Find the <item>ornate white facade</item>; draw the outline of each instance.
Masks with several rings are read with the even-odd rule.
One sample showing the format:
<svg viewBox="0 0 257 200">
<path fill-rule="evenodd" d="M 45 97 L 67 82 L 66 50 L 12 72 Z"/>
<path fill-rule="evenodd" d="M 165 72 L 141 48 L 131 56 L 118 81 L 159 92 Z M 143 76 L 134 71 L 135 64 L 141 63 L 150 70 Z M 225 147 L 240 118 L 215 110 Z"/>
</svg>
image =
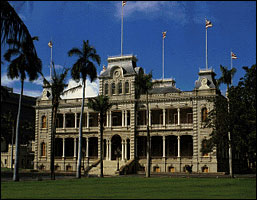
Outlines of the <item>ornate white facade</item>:
<svg viewBox="0 0 257 200">
<path fill-rule="evenodd" d="M 203 126 L 203 118 L 206 117 L 206 113 L 213 108 L 213 103 L 209 100 L 214 98 L 217 94 L 214 77 L 215 73 L 211 70 L 200 70 L 198 79 L 195 83 L 195 88 L 191 91 L 182 91 L 176 88 L 174 80 L 170 79 L 158 80 L 153 80 L 155 84 L 149 95 L 149 109 L 150 107 L 149 119 L 151 142 L 151 172 L 184 172 L 186 165 L 192 166 L 192 172 L 217 172 L 217 165 L 216 150 L 203 156 L 200 151 L 203 138 L 208 138 L 212 130 Z M 123 172 L 132 172 L 144 171 L 146 164 L 146 96 L 142 94 L 138 100 L 135 94 L 135 79 L 137 74 L 142 68 L 136 66 L 137 58 L 132 55 L 118 57 L 108 57 L 108 66 L 101 73 L 99 77 L 99 94 L 108 95 L 113 106 L 107 113 L 105 121 L 104 138 L 104 174 L 114 174 L 117 170 L 117 150 L 119 147 L 120 153 L 119 170 Z M 56 170 L 72 171 L 76 171 L 77 154 L 78 150 L 79 117 L 81 109 L 81 98 L 73 98 L 69 99 L 69 93 L 65 98 L 61 100 L 59 105 L 55 146 L 55 160 Z M 50 142 L 51 126 L 51 95 L 47 95 L 47 92 L 43 92 L 43 96 L 37 100 L 36 107 L 36 120 L 35 153 L 34 168 L 49 170 L 50 166 L 51 140 Z M 98 119 L 98 114 L 84 106 L 83 136 L 82 147 L 83 155 L 82 166 L 89 171 L 89 174 L 99 173 L 99 166 L 98 161 L 100 156 Z M 89 100 L 85 98 L 85 106 Z"/>
</svg>

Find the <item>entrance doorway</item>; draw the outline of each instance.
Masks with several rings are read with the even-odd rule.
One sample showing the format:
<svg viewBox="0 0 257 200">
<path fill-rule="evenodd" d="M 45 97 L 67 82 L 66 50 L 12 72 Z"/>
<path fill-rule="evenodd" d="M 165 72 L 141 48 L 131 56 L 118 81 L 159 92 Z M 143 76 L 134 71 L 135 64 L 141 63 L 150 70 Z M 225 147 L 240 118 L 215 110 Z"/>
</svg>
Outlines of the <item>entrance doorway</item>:
<svg viewBox="0 0 257 200">
<path fill-rule="evenodd" d="M 119 135 L 115 135 L 112 137 L 111 144 L 112 145 L 111 149 L 112 153 L 111 151 L 111 160 L 116 160 L 119 155 L 119 159 L 121 156 L 122 151 L 121 153 L 122 148 L 121 141 L 121 137 Z"/>
</svg>

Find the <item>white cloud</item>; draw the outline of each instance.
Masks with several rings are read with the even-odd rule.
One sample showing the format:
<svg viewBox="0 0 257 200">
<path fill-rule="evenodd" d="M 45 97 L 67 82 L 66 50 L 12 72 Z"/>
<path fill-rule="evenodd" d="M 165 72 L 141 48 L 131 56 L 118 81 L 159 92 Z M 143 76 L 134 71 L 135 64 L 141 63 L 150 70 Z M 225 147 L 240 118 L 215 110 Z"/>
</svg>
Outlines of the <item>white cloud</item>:
<svg viewBox="0 0 257 200">
<path fill-rule="evenodd" d="M 36 80 L 31 83 L 38 85 L 43 86 L 43 78 L 41 76 Z M 46 78 L 45 76 L 46 80 L 50 81 L 50 76 L 46 76 Z M 28 80 L 25 81 L 28 82 Z"/>
<path fill-rule="evenodd" d="M 164 17 L 182 24 L 184 24 L 187 22 L 186 18 L 186 14 L 185 7 L 183 2 L 169 1 L 128 1 L 126 5 L 124 6 L 123 11 L 123 16 L 127 18 L 134 16 L 135 16 L 135 13 L 139 13 L 143 14 L 149 18 L 150 17 Z M 121 18 L 121 3 L 119 2 L 115 2 L 116 10 L 115 16 L 119 18 Z"/>
<path fill-rule="evenodd" d="M 9 86 L 9 87 L 13 85 L 16 81 L 20 81 L 21 80 L 14 78 L 16 79 L 10 79 L 7 77 L 7 73 L 6 73 L 2 75 L 1 76 L 1 85 L 5 86 Z"/>
<path fill-rule="evenodd" d="M 66 89 L 64 90 L 68 91 L 60 98 L 64 99 L 81 98 L 82 98 L 82 87 L 79 87 L 75 90 L 71 90 L 69 89 L 74 88 L 81 85 L 81 81 L 77 83 L 77 82 L 71 79 L 70 79 L 68 83 L 68 85 Z M 98 95 L 99 91 L 99 81 L 98 79 L 92 82 L 92 83 L 88 80 L 86 80 L 85 97 L 94 97 Z"/>
<path fill-rule="evenodd" d="M 55 69 L 61 69 L 65 68 L 61 65 L 56 64 L 54 65 Z"/>
<path fill-rule="evenodd" d="M 37 97 L 41 96 L 42 92 L 43 91 L 36 90 L 32 90 L 24 89 L 23 91 L 23 95 L 35 97 Z M 16 88 L 13 89 L 14 93 L 16 93 L 20 94 L 20 89 L 14 89 Z"/>
</svg>

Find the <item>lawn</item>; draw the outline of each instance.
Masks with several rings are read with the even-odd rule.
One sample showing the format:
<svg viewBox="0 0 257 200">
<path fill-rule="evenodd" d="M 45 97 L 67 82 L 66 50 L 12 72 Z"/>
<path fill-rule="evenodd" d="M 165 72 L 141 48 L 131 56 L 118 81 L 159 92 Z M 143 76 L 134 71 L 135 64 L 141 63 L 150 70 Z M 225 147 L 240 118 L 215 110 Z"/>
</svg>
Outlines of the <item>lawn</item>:
<svg viewBox="0 0 257 200">
<path fill-rule="evenodd" d="M 148 199 L 160 199 L 162 198 L 177 199 L 243 199 L 256 198 L 256 178 L 237 178 L 233 179 L 227 178 L 171 178 L 167 177 L 163 178 L 151 177 L 152 178 L 136 177 L 106 177 L 104 178 L 89 178 L 75 179 L 57 180 L 53 181 L 49 180 L 37 181 L 5 182 L 1 182 L 1 198 L 17 198 L 21 199 L 28 198 L 33 198 L 37 199 L 42 198 L 50 199 L 55 198 L 63 199 L 66 198 L 73 199 L 77 198 L 82 199 L 91 199 L 95 198 L 100 199 L 125 199 L 141 198 Z"/>
</svg>

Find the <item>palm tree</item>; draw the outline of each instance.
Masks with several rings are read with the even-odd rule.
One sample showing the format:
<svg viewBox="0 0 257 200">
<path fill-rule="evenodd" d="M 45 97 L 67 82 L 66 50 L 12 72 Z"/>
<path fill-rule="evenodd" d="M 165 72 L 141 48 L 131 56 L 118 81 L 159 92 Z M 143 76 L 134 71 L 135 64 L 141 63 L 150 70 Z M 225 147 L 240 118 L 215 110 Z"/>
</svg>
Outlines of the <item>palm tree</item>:
<svg viewBox="0 0 257 200">
<path fill-rule="evenodd" d="M 148 100 L 149 92 L 152 88 L 153 87 L 152 78 L 152 72 L 151 72 L 148 74 L 144 74 L 143 71 L 139 71 L 139 72 L 136 78 L 136 86 L 138 93 L 139 97 L 141 93 L 142 94 L 146 94 L 146 99 L 147 111 L 146 115 L 147 129 L 147 164 L 146 177 L 150 177 L 150 155 L 151 151 L 150 144 L 150 138 L 149 121 L 149 104 Z"/>
<path fill-rule="evenodd" d="M 100 95 L 94 98 L 88 99 L 89 101 L 87 105 L 89 109 L 90 108 L 99 113 L 100 119 L 99 117 L 100 135 L 100 177 L 103 177 L 103 139 L 104 121 L 104 117 L 106 116 L 106 112 L 113 106 L 111 105 L 113 104 L 109 103 L 109 99 L 108 96 Z"/>
<path fill-rule="evenodd" d="M 6 44 L 9 38 L 10 39 L 18 41 L 19 43 L 24 42 L 26 41 L 34 53 L 36 55 L 36 51 L 33 42 L 33 38 L 30 34 L 26 26 L 14 9 L 9 3 L 10 2 L 3 0 L 5 1 L 1 1 L 1 14 L 0 12 L 1 18 L 1 43 Z M 12 44 L 15 45 L 17 44 Z"/>
<path fill-rule="evenodd" d="M 41 61 L 37 56 L 36 52 L 33 52 L 33 48 L 31 47 L 30 43 L 26 41 L 20 42 L 17 41 L 12 39 L 7 40 L 7 42 L 10 46 L 12 45 L 13 47 L 7 50 L 7 51 L 4 55 L 5 60 L 6 60 L 10 63 L 7 70 L 7 76 L 12 79 L 16 78 L 20 78 L 21 82 L 21 91 L 19 100 L 19 104 L 16 124 L 16 138 L 15 153 L 16 151 L 15 160 L 15 165 L 13 179 L 15 181 L 19 181 L 18 171 L 19 161 L 19 130 L 20 116 L 22 96 L 23 94 L 24 81 L 26 78 L 26 73 L 28 76 L 30 81 L 36 80 L 38 77 L 38 73 L 41 72 L 42 67 L 42 63 Z M 33 40 L 38 40 L 38 38 L 33 36 Z M 14 57 L 12 60 L 10 59 Z"/>
<path fill-rule="evenodd" d="M 71 75 L 73 79 L 77 82 L 79 82 L 81 78 L 82 80 L 82 91 L 83 89 L 82 98 L 81 113 L 80 117 L 79 132 L 78 157 L 77 168 L 76 178 L 81 178 L 81 168 L 82 146 L 82 126 L 84 107 L 85 89 L 87 76 L 89 76 L 91 82 L 97 78 L 97 71 L 94 62 L 96 62 L 99 66 L 101 61 L 101 60 L 94 47 L 89 45 L 89 41 L 87 39 L 86 43 L 83 39 L 83 44 L 82 49 L 74 48 L 71 49 L 68 53 L 69 57 L 75 55 L 79 57 L 77 61 L 73 64 L 71 71 Z"/>
<path fill-rule="evenodd" d="M 42 73 L 41 74 L 43 78 L 44 86 L 44 87 L 49 88 L 51 89 L 52 99 L 52 110 L 51 117 L 52 121 L 51 136 L 51 157 L 50 166 L 51 176 L 51 180 L 55 180 L 54 165 L 54 158 L 55 142 L 56 124 L 57 112 L 59 104 L 59 102 L 61 98 L 60 96 L 63 95 L 64 91 L 64 88 L 68 86 L 69 85 L 65 83 L 65 79 L 69 70 L 69 68 L 64 68 L 63 72 L 61 74 L 57 74 L 53 63 L 53 74 L 52 81 L 50 81 L 50 82 L 46 80 Z"/>
<path fill-rule="evenodd" d="M 227 67 L 220 65 L 220 69 L 222 74 L 220 78 L 217 81 L 218 86 L 222 83 L 226 84 L 227 85 L 227 89 L 226 94 L 228 102 L 228 114 L 229 112 L 229 97 L 228 99 L 229 86 L 232 82 L 232 79 L 234 75 L 236 72 L 236 68 L 232 68 L 231 70 L 228 70 Z M 229 173 L 231 177 L 233 177 L 232 160 L 232 153 L 231 140 L 231 136 L 230 131 L 228 131 L 229 149 Z"/>
</svg>

